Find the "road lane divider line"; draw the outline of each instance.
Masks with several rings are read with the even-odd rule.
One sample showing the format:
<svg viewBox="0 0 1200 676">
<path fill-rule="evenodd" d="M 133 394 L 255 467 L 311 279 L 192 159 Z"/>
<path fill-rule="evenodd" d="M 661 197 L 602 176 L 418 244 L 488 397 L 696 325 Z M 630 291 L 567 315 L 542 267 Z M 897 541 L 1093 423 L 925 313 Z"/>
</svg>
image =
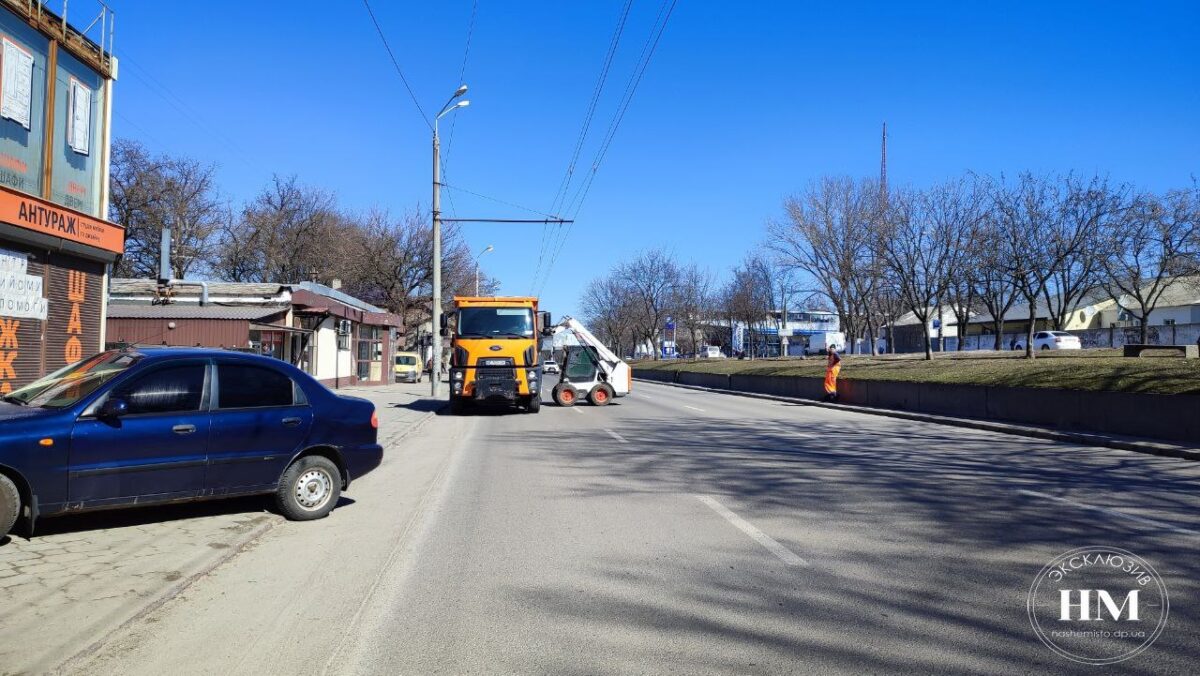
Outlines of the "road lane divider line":
<svg viewBox="0 0 1200 676">
<path fill-rule="evenodd" d="M 616 432 L 606 428 L 603 430 L 611 437 L 620 443 L 628 443 L 628 440 Z"/>
<path fill-rule="evenodd" d="M 583 414 L 582 413 L 584 412 L 579 408 L 571 407 L 571 410 L 577 413 Z"/>
<path fill-rule="evenodd" d="M 1114 509 L 1090 505 L 1073 501 L 1069 499 L 1031 490 L 1019 489 L 1018 494 L 1045 499 L 1073 506 L 1080 509 L 1100 512 L 1138 522 L 1166 530 L 1194 536 L 1200 536 L 1199 532 L 1176 526 L 1163 522 L 1130 514 Z"/>
<path fill-rule="evenodd" d="M 684 404 L 683 407 L 686 408 L 700 412 L 704 412 L 704 409 Z"/>
<path fill-rule="evenodd" d="M 740 530 L 765 548 L 789 566 L 809 566 L 808 562 L 727 508 L 713 497 L 704 495 L 696 495 L 695 497 Z"/>
</svg>

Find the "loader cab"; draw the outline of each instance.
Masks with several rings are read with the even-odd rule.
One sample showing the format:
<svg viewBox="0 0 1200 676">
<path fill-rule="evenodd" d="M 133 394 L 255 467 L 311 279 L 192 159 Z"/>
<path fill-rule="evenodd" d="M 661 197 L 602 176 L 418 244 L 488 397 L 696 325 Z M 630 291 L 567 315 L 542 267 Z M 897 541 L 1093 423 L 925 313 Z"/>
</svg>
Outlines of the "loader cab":
<svg viewBox="0 0 1200 676">
<path fill-rule="evenodd" d="M 590 350 L 582 346 L 566 346 L 564 350 L 564 361 L 562 371 L 561 382 L 591 383 L 599 379 L 599 366 Z"/>
<path fill-rule="evenodd" d="M 584 398 L 595 406 L 603 406 L 609 404 L 616 395 L 613 387 L 605 380 L 598 356 L 592 348 L 579 345 L 564 346 L 563 368 L 559 383 L 552 390 L 552 398 L 558 406 L 569 407 Z"/>
</svg>

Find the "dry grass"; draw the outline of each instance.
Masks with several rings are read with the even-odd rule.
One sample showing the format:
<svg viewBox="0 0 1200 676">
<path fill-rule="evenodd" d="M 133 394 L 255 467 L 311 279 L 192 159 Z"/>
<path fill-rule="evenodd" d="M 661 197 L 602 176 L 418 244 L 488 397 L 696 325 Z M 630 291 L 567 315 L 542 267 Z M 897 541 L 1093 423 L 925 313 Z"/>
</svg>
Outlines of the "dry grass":
<svg viewBox="0 0 1200 676">
<path fill-rule="evenodd" d="M 1088 390 L 1099 390 L 1170 394 L 1200 394 L 1200 361 L 1167 356 L 1147 356 L 1139 359 L 1122 357 L 1119 350 L 1104 349 L 1046 354 L 1029 361 L 1020 353 L 981 351 L 936 354 L 933 361 L 924 360 L 923 355 L 845 356 L 842 373 L 844 379 L 877 380 Z M 748 360 L 726 359 L 705 360 L 645 361 L 634 364 L 636 369 L 661 369 L 713 373 L 737 373 L 767 375 L 821 376 L 824 372 L 824 357 Z"/>
</svg>

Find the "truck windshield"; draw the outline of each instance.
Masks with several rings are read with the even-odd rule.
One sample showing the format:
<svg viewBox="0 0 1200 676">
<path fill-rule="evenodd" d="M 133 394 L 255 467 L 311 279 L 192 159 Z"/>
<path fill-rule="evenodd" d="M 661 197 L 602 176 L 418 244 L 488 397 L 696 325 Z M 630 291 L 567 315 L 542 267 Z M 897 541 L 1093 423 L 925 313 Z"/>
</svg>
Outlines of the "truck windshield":
<svg viewBox="0 0 1200 676">
<path fill-rule="evenodd" d="M 458 320 L 458 335 L 462 337 L 520 338 L 528 338 L 534 336 L 534 329 L 532 308 L 469 307 L 460 309 Z"/>
<path fill-rule="evenodd" d="M 106 382 L 123 372 L 139 360 L 140 355 L 118 352 L 108 352 L 67 366 L 5 396 L 3 401 L 23 405 L 50 408 L 64 408 L 72 405 L 93 392 Z"/>
</svg>

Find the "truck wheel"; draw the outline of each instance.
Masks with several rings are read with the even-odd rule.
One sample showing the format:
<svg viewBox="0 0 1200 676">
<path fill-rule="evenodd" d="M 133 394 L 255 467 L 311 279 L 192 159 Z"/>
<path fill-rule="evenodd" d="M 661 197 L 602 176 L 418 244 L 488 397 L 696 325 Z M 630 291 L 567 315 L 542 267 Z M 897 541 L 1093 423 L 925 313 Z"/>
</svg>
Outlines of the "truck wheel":
<svg viewBox="0 0 1200 676">
<path fill-rule="evenodd" d="M 325 517 L 335 506 L 341 495 L 341 475 L 336 465 L 330 460 L 322 456 L 308 456 L 299 459 L 287 468 L 280 479 L 276 492 L 276 503 L 282 514 L 290 520 L 313 520 Z"/>
<path fill-rule="evenodd" d="M 606 384 L 599 384 L 589 392 L 588 399 L 591 404 L 597 406 L 606 406 L 611 402 L 613 395 L 613 391 L 611 387 Z"/>
<path fill-rule="evenodd" d="M 467 412 L 468 404 L 465 398 L 451 395 L 450 400 L 450 411 L 452 415 L 463 415 Z"/>
<path fill-rule="evenodd" d="M 540 411 L 541 403 L 541 397 L 539 393 L 534 393 L 529 398 L 527 405 L 527 412 L 536 414 Z"/>
<path fill-rule="evenodd" d="M 6 476 L 0 474 L 0 539 L 7 535 L 16 521 L 20 513 L 20 498 L 16 485 Z"/>
<path fill-rule="evenodd" d="M 577 398 L 576 393 L 573 387 L 568 385 L 565 386 L 560 384 L 555 386 L 552 391 L 552 396 L 557 405 L 564 407 L 572 407 L 576 402 Z"/>
</svg>

